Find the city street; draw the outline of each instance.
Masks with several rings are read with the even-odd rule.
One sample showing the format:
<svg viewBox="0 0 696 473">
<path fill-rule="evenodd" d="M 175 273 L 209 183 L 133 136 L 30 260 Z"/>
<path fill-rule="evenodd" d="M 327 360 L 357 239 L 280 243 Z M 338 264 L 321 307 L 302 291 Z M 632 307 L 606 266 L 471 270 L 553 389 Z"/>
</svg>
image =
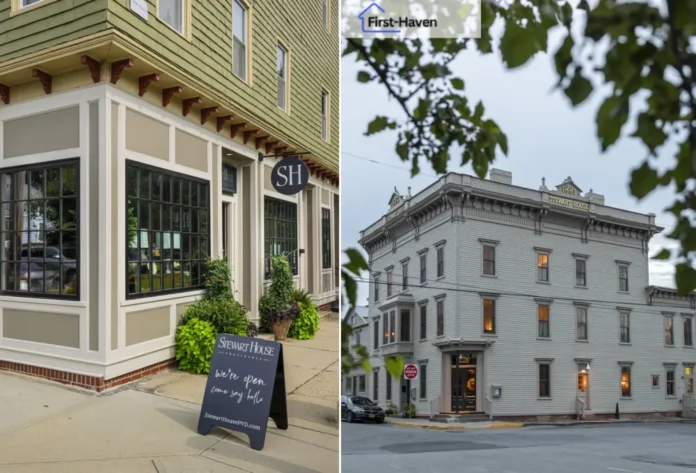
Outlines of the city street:
<svg viewBox="0 0 696 473">
<path fill-rule="evenodd" d="M 565 427 L 531 427 L 515 429 L 495 429 L 442 431 L 369 424 L 349 424 L 342 422 L 342 473 L 373 471 L 423 472 L 462 471 L 469 473 L 683 473 L 696 469 L 696 424 L 679 423 L 606 425 Z"/>
</svg>

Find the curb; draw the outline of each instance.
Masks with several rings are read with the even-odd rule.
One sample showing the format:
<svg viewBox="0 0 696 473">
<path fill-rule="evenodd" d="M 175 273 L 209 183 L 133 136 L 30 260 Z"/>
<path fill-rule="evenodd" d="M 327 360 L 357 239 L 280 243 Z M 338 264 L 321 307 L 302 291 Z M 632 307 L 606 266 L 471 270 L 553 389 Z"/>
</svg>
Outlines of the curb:
<svg viewBox="0 0 696 473">
<path fill-rule="evenodd" d="M 626 420 L 601 420 L 579 421 L 557 422 L 530 422 L 524 423 L 524 427 L 546 426 L 561 427 L 569 427 L 589 425 L 609 425 L 632 424 L 660 424 L 673 423 L 692 424 L 696 423 L 696 419 L 676 419 L 672 420 L 664 419 L 628 419 Z"/>
<path fill-rule="evenodd" d="M 474 427 L 461 424 L 426 425 L 422 425 L 404 422 L 385 421 L 385 423 L 401 427 L 431 430 L 473 430 L 496 429 L 509 429 L 525 427 L 525 424 L 521 422 L 515 422 L 492 424 L 485 427 Z"/>
</svg>

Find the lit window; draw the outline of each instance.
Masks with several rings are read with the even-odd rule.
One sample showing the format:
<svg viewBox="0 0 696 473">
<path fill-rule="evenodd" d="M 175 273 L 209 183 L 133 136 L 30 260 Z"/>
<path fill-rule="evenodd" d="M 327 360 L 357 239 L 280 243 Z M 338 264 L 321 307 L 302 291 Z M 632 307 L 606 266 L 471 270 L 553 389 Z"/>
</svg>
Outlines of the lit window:
<svg viewBox="0 0 696 473">
<path fill-rule="evenodd" d="M 184 0 L 159 0 L 158 14 L 159 18 L 178 32 L 183 35 L 184 31 L 185 5 Z"/>
<path fill-rule="evenodd" d="M 396 340 L 396 336 L 395 332 L 396 326 L 396 313 L 395 311 L 391 311 L 389 317 L 390 321 L 389 342 L 390 343 L 394 343 Z"/>
<path fill-rule="evenodd" d="M 247 10 L 239 0 L 233 0 L 233 73 L 243 80 L 246 80 L 247 74 L 247 55 L 246 51 L 247 35 Z"/>
<path fill-rule="evenodd" d="M 549 282 L 549 255 L 540 253 L 537 257 L 538 281 L 545 282 Z"/>
<path fill-rule="evenodd" d="M 631 368 L 628 366 L 621 366 L 621 393 L 622 397 L 629 398 L 631 397 Z"/>
<path fill-rule="evenodd" d="M 278 46 L 277 51 L 278 55 L 277 62 L 277 104 L 279 108 L 285 111 L 286 109 L 287 83 L 287 52 L 282 46 Z"/>
<path fill-rule="evenodd" d="M 541 303 L 538 307 L 538 337 L 543 338 L 550 338 L 550 333 L 549 306 Z"/>
<path fill-rule="evenodd" d="M 496 330 L 495 317 L 496 301 L 493 299 L 483 299 L 483 321 L 484 333 L 491 334 L 495 334 Z"/>
</svg>

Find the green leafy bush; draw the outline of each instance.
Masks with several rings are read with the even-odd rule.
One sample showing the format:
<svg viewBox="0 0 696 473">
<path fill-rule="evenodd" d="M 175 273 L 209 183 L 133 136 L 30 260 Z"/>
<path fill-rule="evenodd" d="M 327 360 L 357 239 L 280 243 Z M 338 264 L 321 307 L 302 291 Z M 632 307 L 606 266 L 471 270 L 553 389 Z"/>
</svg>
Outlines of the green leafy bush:
<svg viewBox="0 0 696 473">
<path fill-rule="evenodd" d="M 246 314 L 246 309 L 234 300 L 226 300 L 222 299 L 218 300 L 203 299 L 198 301 L 187 307 L 185 314 L 180 322 L 183 325 L 187 324 L 190 320 L 195 319 L 205 321 L 211 324 L 216 334 L 220 333 L 224 333 L 242 336 L 247 336 L 249 323 Z"/>
<path fill-rule="evenodd" d="M 398 412 L 398 408 L 397 407 L 393 402 L 389 402 L 389 403 L 386 409 L 385 410 L 385 415 L 389 416 L 393 416 L 394 415 Z"/>
<path fill-rule="evenodd" d="M 313 304 L 312 298 L 308 291 L 301 289 L 293 289 L 292 294 L 292 300 L 298 304 L 309 305 Z"/>
<path fill-rule="evenodd" d="M 293 321 L 288 333 L 289 337 L 299 340 L 308 340 L 313 338 L 319 329 L 319 319 L 317 306 L 312 303 L 307 304 L 299 302 L 300 312 L 297 318 Z"/>
<path fill-rule="evenodd" d="M 293 301 L 293 294 L 295 290 L 293 278 L 289 263 L 286 257 L 282 256 L 271 257 L 271 283 L 266 292 L 259 300 L 259 309 L 261 316 L 263 330 L 268 331 L 273 323 L 296 318 L 299 313 L 299 306 Z"/>
<path fill-rule="evenodd" d="M 210 369 L 210 365 L 216 340 L 216 333 L 214 327 L 208 322 L 193 318 L 185 324 L 178 327 L 175 341 L 176 351 L 176 358 L 181 370 L 196 374 L 207 374 Z"/>
<path fill-rule="evenodd" d="M 223 301 L 235 300 L 231 288 L 231 270 L 226 259 L 223 258 L 219 259 L 209 259 L 205 265 L 205 299 L 210 300 L 225 300 Z"/>
</svg>

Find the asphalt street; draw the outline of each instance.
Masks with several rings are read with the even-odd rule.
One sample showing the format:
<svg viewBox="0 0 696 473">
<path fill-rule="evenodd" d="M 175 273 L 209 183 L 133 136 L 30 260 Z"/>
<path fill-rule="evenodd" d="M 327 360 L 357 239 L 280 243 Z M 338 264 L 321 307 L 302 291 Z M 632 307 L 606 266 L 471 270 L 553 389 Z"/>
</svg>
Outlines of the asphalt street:
<svg viewBox="0 0 696 473">
<path fill-rule="evenodd" d="M 685 473 L 696 471 L 696 423 L 687 424 L 677 423 L 608 425 L 561 427 L 531 427 L 516 429 L 491 429 L 442 431 L 369 424 L 348 424 L 343 421 L 341 434 L 342 454 L 342 473 L 364 473 L 368 471 L 392 471 L 410 473 L 457 471 L 472 473 Z"/>
</svg>

